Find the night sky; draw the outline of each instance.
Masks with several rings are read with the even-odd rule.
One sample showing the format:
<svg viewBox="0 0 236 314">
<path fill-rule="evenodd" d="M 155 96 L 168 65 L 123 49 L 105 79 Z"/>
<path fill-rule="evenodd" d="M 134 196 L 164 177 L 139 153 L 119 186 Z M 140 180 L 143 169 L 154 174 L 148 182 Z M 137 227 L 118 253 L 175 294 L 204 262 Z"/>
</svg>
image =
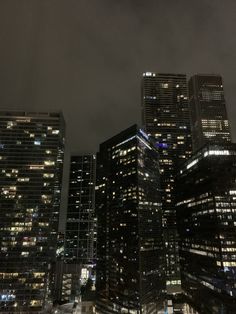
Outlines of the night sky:
<svg viewBox="0 0 236 314">
<path fill-rule="evenodd" d="M 0 106 L 5 109 L 9 108 L 29 110 L 63 110 L 67 123 L 67 133 L 68 147 L 74 152 L 83 152 L 96 151 L 99 143 L 132 124 L 140 121 L 140 81 L 142 72 L 146 71 L 186 73 L 190 75 L 194 73 L 219 73 L 223 75 L 227 104 L 234 135 L 236 139 L 236 126 L 233 121 L 236 114 L 235 100 L 236 96 L 236 39 L 235 32 L 236 0 L 199 0 L 195 1 L 185 0 L 71 0 L 0 0 Z"/>
<path fill-rule="evenodd" d="M 140 123 L 140 83 L 142 72 L 149 71 L 192 74 L 199 73 L 220 73 L 223 77 L 227 104 L 234 140 L 236 139 L 236 108 L 235 104 L 236 94 L 236 37 L 235 32 L 236 0 L 79 0 L 0 0 L 0 108 L 5 109 L 17 109 L 34 111 L 63 110 L 67 125 L 67 148 L 73 152 L 95 152 L 101 142 L 134 123 Z"/>
</svg>

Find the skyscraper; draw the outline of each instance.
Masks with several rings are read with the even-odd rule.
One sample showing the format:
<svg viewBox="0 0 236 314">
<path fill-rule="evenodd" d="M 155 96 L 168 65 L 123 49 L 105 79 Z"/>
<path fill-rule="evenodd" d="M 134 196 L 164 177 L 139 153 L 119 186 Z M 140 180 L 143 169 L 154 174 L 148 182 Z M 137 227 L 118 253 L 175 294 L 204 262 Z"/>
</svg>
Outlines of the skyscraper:
<svg viewBox="0 0 236 314">
<path fill-rule="evenodd" d="M 64 263 L 65 261 L 62 284 L 62 300 L 73 300 L 79 295 L 81 286 L 85 283 L 87 279 L 94 275 L 92 274 L 95 264 L 95 239 L 96 235 L 95 224 L 95 170 L 96 156 L 91 154 L 92 155 L 77 155 L 71 156 L 68 201 L 65 240 L 65 250 Z"/>
<path fill-rule="evenodd" d="M 71 156 L 69 186 L 68 205 L 66 226 L 65 243 L 65 257 L 67 261 L 78 261 L 83 263 L 81 264 L 86 264 L 94 260 L 94 221 L 95 199 L 95 166 L 96 160 L 95 155 L 82 155 L 80 156 Z"/>
<path fill-rule="evenodd" d="M 177 196 L 177 209 L 178 225 L 180 240 L 180 257 L 182 284 L 184 291 L 190 302 L 200 313 L 209 314 L 220 314 L 224 313 L 231 314 L 236 313 L 236 288 L 235 284 L 236 280 L 236 144 L 207 144 L 193 155 L 181 168 L 177 180 L 178 191 Z"/>
<path fill-rule="evenodd" d="M 40 113 L 13 111 L 0 111 L 0 241 L 0 313 L 7 313 L 18 312 L 38 313 L 42 310 L 51 288 L 49 281 L 51 264 L 55 261 L 56 245 L 62 175 L 62 169 L 64 149 L 64 121 L 61 113 Z"/>
<path fill-rule="evenodd" d="M 206 142 L 215 143 L 221 143 L 230 142 L 231 140 L 229 125 L 226 108 L 222 79 L 220 75 L 214 75 L 202 74 L 200 75 L 194 75 L 189 81 L 189 92 L 190 110 L 192 134 L 193 150 L 195 151 L 202 147 Z"/>
<path fill-rule="evenodd" d="M 161 213 L 161 199 L 159 181 L 159 160 L 158 151 L 143 131 L 134 125 L 103 143 L 100 146 L 97 165 L 96 206 L 98 221 L 97 260 L 97 289 L 98 297 L 97 312 L 102 313 L 132 313 L 136 314 L 147 313 L 157 313 L 157 306 L 161 299 L 161 294 L 165 288 L 163 247 Z"/>
<path fill-rule="evenodd" d="M 167 262 L 166 277 L 167 291 L 170 293 L 180 291 L 180 277 L 178 251 L 178 238 L 176 226 L 175 199 L 174 179 L 177 167 L 191 156 L 191 143 L 190 124 L 188 104 L 186 75 L 180 74 L 162 74 L 150 72 L 143 73 L 142 88 L 142 114 L 143 124 L 146 131 L 157 143 L 159 148 L 162 196 L 164 236 L 166 247 L 166 264 Z"/>
</svg>

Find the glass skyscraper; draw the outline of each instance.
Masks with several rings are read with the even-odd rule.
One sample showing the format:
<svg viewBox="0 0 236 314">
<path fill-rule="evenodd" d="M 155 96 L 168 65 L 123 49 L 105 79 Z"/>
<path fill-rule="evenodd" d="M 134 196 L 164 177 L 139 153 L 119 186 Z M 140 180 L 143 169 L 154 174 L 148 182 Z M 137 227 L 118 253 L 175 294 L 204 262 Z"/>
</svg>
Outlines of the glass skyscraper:
<svg viewBox="0 0 236 314">
<path fill-rule="evenodd" d="M 177 179 L 177 207 L 178 227 L 180 239 L 180 257 L 182 284 L 185 294 L 190 302 L 199 313 L 210 314 L 231 314 L 236 313 L 236 288 L 235 284 L 236 280 L 236 144 L 207 144 L 199 150 L 181 167 Z"/>
<path fill-rule="evenodd" d="M 94 274 L 96 247 L 96 231 L 95 227 L 96 223 L 95 218 L 95 176 L 96 156 L 91 154 L 92 155 L 71 155 L 68 201 L 65 240 L 65 249 L 62 285 L 62 300 L 74 300 L 80 293 L 81 286 L 87 282 L 88 278 L 94 280 Z"/>
<path fill-rule="evenodd" d="M 180 74 L 165 74 L 150 72 L 143 73 L 142 86 L 142 115 L 143 125 L 147 133 L 156 141 L 159 150 L 163 212 L 163 218 L 164 234 L 166 249 L 166 261 L 167 265 L 166 272 L 167 293 L 173 293 L 180 292 L 180 276 L 178 252 L 178 238 L 176 224 L 175 201 L 175 177 L 178 166 L 189 158 L 191 154 L 191 139 L 190 124 L 186 75 Z"/>
<path fill-rule="evenodd" d="M 202 147 L 206 143 L 220 143 L 231 142 L 231 138 L 224 95 L 223 85 L 221 76 L 217 75 L 201 74 L 199 75 L 195 75 L 189 79 L 189 92 L 190 110 L 192 134 L 193 150 L 195 151 Z"/>
<path fill-rule="evenodd" d="M 78 261 L 84 264 L 90 263 L 94 258 L 94 221 L 95 199 L 95 169 L 96 159 L 95 155 L 83 155 L 81 156 L 71 156 L 68 203 L 65 240 L 65 259 L 68 261 Z"/>
<path fill-rule="evenodd" d="M 58 222 L 60 203 L 63 158 L 64 150 L 64 121 L 61 113 L 39 113 L 15 111 L 0 111 L 0 118 L 0 250 L 0 313 L 10 313 L 14 312 L 39 313 L 45 305 L 45 301 L 50 294 L 51 287 L 49 281 L 51 273 L 51 265 L 55 260 Z"/>
<path fill-rule="evenodd" d="M 103 143 L 100 146 L 97 163 L 96 206 L 96 212 L 98 220 L 97 255 L 97 293 L 98 297 L 97 308 L 98 313 L 131 313 L 135 314 L 146 313 L 156 313 L 165 287 L 165 268 L 162 232 L 161 195 L 159 181 L 160 177 L 159 166 L 159 157 L 157 149 L 149 139 L 146 133 L 134 125 Z"/>
<path fill-rule="evenodd" d="M 236 257 L 235 239 L 236 231 L 236 203 L 235 190 L 236 172 L 235 168 L 236 160 L 236 145 L 232 144 L 221 76 L 215 75 L 202 74 L 193 76 L 189 82 L 189 89 L 191 124 L 194 154 L 185 164 L 180 167 L 177 177 L 177 205 L 178 227 L 180 238 L 180 257 L 182 286 L 189 301 L 199 313 L 214 314 L 232 314 L 236 312 L 235 291 Z"/>
</svg>

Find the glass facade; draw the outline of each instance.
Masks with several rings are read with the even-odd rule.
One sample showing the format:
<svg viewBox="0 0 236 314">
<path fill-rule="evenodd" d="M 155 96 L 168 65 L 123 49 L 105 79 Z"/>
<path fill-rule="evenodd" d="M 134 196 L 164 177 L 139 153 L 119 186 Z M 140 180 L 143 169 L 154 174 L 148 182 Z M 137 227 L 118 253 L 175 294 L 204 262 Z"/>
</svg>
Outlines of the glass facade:
<svg viewBox="0 0 236 314">
<path fill-rule="evenodd" d="M 51 289 L 49 282 L 50 268 L 51 263 L 55 261 L 60 200 L 64 146 L 64 121 L 60 113 L 46 113 L 14 112 L 0 111 L 0 118 L 0 239 L 0 312 L 10 313 L 15 312 L 39 313 L 42 309 Z"/>
<path fill-rule="evenodd" d="M 231 142 L 231 138 L 226 108 L 222 79 L 220 75 L 212 75 L 202 74 L 200 75 L 194 75 L 189 81 L 189 92 L 190 110 L 192 134 L 193 149 L 195 151 L 202 147 L 204 144 L 209 142 L 214 143 L 220 143 Z"/>
<path fill-rule="evenodd" d="M 95 196 L 95 155 L 84 155 L 82 156 L 71 156 L 69 187 L 68 204 L 66 225 L 65 244 L 65 258 L 67 262 L 79 261 L 85 264 L 92 262 L 94 259 L 94 218 Z"/>
<path fill-rule="evenodd" d="M 162 74 L 150 72 L 143 73 L 142 86 L 142 112 L 143 124 L 146 131 L 157 143 L 159 151 L 160 159 L 161 186 L 162 192 L 163 216 L 163 221 L 166 250 L 166 277 L 167 293 L 173 293 L 180 292 L 180 274 L 178 252 L 178 237 L 176 224 L 175 201 L 175 176 L 177 167 L 191 156 L 191 142 L 190 123 L 188 105 L 187 86 L 186 75 L 178 74 Z"/>
<path fill-rule="evenodd" d="M 180 260 L 181 266 L 182 286 L 186 295 L 194 306 L 200 313 L 208 314 L 231 314 L 236 313 L 236 224 L 236 145 L 232 144 L 216 145 L 210 144 L 205 146 L 194 154 L 193 157 L 182 166 L 177 179 L 178 186 L 177 201 L 177 209 L 178 225 L 180 240 Z"/>
<path fill-rule="evenodd" d="M 162 230 L 161 197 L 159 181 L 160 177 L 158 151 L 150 141 L 147 135 L 135 125 L 100 145 L 97 164 L 96 207 L 98 222 L 97 261 L 97 292 L 98 296 L 97 309 L 98 313 L 157 313 L 157 308 L 161 300 L 161 295 L 165 288 L 164 269 L 165 264 L 164 260 Z"/>
<path fill-rule="evenodd" d="M 81 286 L 85 284 L 89 278 L 93 280 L 95 279 L 94 269 L 95 265 L 96 243 L 96 232 L 95 227 L 96 223 L 95 218 L 95 174 L 96 156 L 91 154 L 92 155 L 71 156 L 70 167 L 69 189 L 65 239 L 65 249 L 64 262 L 72 265 L 64 265 L 62 285 L 62 300 L 74 300 L 80 293 Z"/>
</svg>

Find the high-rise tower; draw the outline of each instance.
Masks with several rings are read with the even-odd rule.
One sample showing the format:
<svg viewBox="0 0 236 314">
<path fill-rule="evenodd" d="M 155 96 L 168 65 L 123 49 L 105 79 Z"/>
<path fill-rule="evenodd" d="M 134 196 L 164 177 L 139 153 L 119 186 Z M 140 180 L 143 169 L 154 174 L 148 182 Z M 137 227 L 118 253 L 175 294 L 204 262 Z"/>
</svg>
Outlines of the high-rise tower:
<svg viewBox="0 0 236 314">
<path fill-rule="evenodd" d="M 67 218 L 66 222 L 64 268 L 62 282 L 62 291 L 61 296 L 62 300 L 74 300 L 80 293 L 81 286 L 86 283 L 89 278 L 93 277 L 93 269 L 95 265 L 95 239 L 96 235 L 95 224 L 95 170 L 96 156 L 91 154 L 92 155 L 75 155 L 71 156 L 68 200 Z"/>
<path fill-rule="evenodd" d="M 175 184 L 174 180 L 177 167 L 191 156 L 191 140 L 187 88 L 186 75 L 180 74 L 162 74 L 150 72 L 143 73 L 142 86 L 142 112 L 143 124 L 146 131 L 157 143 L 159 148 L 162 196 L 163 212 L 163 219 L 164 233 L 166 248 L 166 256 L 167 268 L 166 273 L 167 279 L 166 283 L 168 292 L 176 292 L 180 291 L 180 279 L 178 249 L 178 239 L 176 225 L 175 202 Z"/>
<path fill-rule="evenodd" d="M 189 90 L 192 136 L 194 153 L 190 159 L 180 167 L 177 177 L 177 209 L 180 251 L 181 276 L 183 290 L 190 301 L 200 313 L 235 313 L 236 309 L 235 294 L 235 269 L 236 265 L 235 232 L 235 193 L 235 179 L 236 175 L 235 164 L 236 146 L 231 143 L 231 137 L 224 96 L 222 78 L 218 75 L 203 75 L 194 75 L 189 82 Z"/>
<path fill-rule="evenodd" d="M 86 264 L 94 260 L 94 220 L 95 198 L 95 164 L 96 160 L 95 155 L 83 155 L 79 156 L 73 155 L 71 157 L 70 172 L 69 187 L 68 204 L 66 228 L 65 241 L 65 257 L 67 261 L 79 261 L 83 264 Z"/>
<path fill-rule="evenodd" d="M 50 267 L 55 258 L 60 200 L 64 146 L 64 121 L 61 113 L 40 113 L 12 111 L 0 111 L 0 118 L 0 249 L 0 313 L 10 313 L 14 312 L 39 313 L 42 309 L 51 288 L 49 283 Z"/>
<path fill-rule="evenodd" d="M 97 309 L 98 313 L 151 313 L 157 313 L 157 307 L 165 286 L 164 277 L 164 263 L 161 214 L 161 199 L 159 181 L 159 159 L 158 152 L 145 133 L 135 125 L 102 143 L 98 155 L 96 197 L 96 206 L 98 221 L 97 256 L 97 286 L 98 300 Z"/>
<path fill-rule="evenodd" d="M 176 180 L 178 189 L 177 198 L 177 209 L 178 225 L 180 241 L 180 258 L 182 285 L 183 289 L 191 304 L 201 313 L 207 314 L 236 313 L 236 223 L 236 144 L 224 143 L 226 144 L 207 144 L 193 155 L 180 169 Z"/>
<path fill-rule="evenodd" d="M 222 79 L 220 75 L 214 75 L 202 74 L 200 75 L 195 75 L 189 79 L 189 93 L 190 111 L 192 135 L 193 149 L 195 151 L 202 147 L 206 143 L 220 143 L 231 142 L 231 138 L 226 108 Z"/>
</svg>

